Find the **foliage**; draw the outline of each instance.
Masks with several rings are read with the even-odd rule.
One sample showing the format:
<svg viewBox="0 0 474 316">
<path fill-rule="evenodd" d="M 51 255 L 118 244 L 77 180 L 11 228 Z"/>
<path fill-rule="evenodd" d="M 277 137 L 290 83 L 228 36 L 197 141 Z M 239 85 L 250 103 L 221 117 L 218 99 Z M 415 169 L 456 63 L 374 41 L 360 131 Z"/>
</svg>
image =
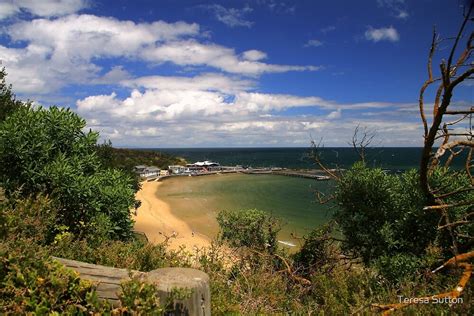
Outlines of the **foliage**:
<svg viewBox="0 0 474 316">
<path fill-rule="evenodd" d="M 8 196 L 17 190 L 24 196 L 40 193 L 47 193 L 58 206 L 58 224 L 66 226 L 68 231 L 75 233 L 80 237 L 95 232 L 95 221 L 108 222 L 107 235 L 112 238 L 126 239 L 131 236 L 132 221 L 129 212 L 135 201 L 132 180 L 120 171 L 112 169 L 104 169 L 96 155 L 95 150 L 98 134 L 92 131 L 84 132 L 86 122 L 71 110 L 54 107 L 48 109 L 40 108 L 25 108 L 19 109 L 8 117 L 0 126 L 0 180 Z"/>
<path fill-rule="evenodd" d="M 134 171 L 134 167 L 138 165 L 156 166 L 160 168 L 168 168 L 169 165 L 183 165 L 187 162 L 184 159 L 172 156 L 158 151 L 137 149 L 114 148 L 110 141 L 105 142 L 96 146 L 96 153 L 100 160 L 103 166 L 110 168 L 120 169 L 135 180 L 134 185 L 137 191 L 139 188 L 139 176 Z"/>
<path fill-rule="evenodd" d="M 334 241 L 332 237 L 332 227 L 330 223 L 322 227 L 312 230 L 308 235 L 304 237 L 304 242 L 300 249 L 293 256 L 295 266 L 298 273 L 308 276 L 318 272 L 326 272 L 331 270 L 338 261 L 337 257 L 339 252 L 337 246 L 333 245 Z"/>
<path fill-rule="evenodd" d="M 371 303 L 382 302 L 397 302 L 399 294 L 408 297 L 429 294 L 454 285 L 458 275 L 441 275 L 421 276 L 404 284 L 394 285 L 382 278 L 370 267 L 335 265 L 333 269 L 314 269 L 309 275 L 312 284 L 307 287 L 295 282 L 282 266 L 275 265 L 275 255 L 266 252 L 250 257 L 243 252 L 233 252 L 229 257 L 229 249 L 214 243 L 212 248 L 191 253 L 182 250 L 174 251 L 165 250 L 165 245 L 153 245 L 132 241 L 127 242 L 107 240 L 93 243 L 75 238 L 71 233 L 64 233 L 51 244 L 45 243 L 43 239 L 49 234 L 46 228 L 54 217 L 55 212 L 54 205 L 46 196 L 36 198 L 7 201 L 0 210 L 0 217 L 4 223 L 0 246 L 0 279 L 16 280 L 18 270 L 30 283 L 14 283 L 13 287 L 5 287 L 0 283 L 0 306 L 5 308 L 0 313 L 24 314 L 35 309 L 67 314 L 74 313 L 122 314 L 164 310 L 159 306 L 152 287 L 140 284 L 135 280 L 123 284 L 124 294 L 122 298 L 122 308 L 115 309 L 98 301 L 92 285 L 81 281 L 72 273 L 60 267 L 48 259 L 50 255 L 104 265 L 143 271 L 148 271 L 162 267 L 176 266 L 203 269 L 210 277 L 212 313 L 216 315 L 229 314 L 318 314 L 341 315 L 358 311 L 368 312 L 367 306 Z M 472 291 L 468 286 L 463 294 L 464 303 L 451 306 L 444 304 L 417 306 L 407 309 L 408 312 L 433 314 L 448 313 L 471 314 Z M 286 259 L 293 270 L 297 270 L 298 266 L 288 255 L 278 251 L 279 255 Z M 314 232 L 315 242 L 326 235 L 325 229 Z M 19 296 L 14 301 L 11 293 L 32 293 L 31 296 Z M 38 299 L 39 295 L 44 295 L 43 301 Z M 27 305 L 32 296 L 35 301 Z M 57 273 L 56 268 L 63 270 Z M 434 257 L 440 254 L 435 252 Z"/>
<path fill-rule="evenodd" d="M 357 163 L 345 173 L 337 185 L 335 194 L 339 207 L 335 215 L 336 220 L 340 226 L 345 237 L 344 250 L 348 250 L 361 257 L 366 264 L 370 263 L 381 256 L 396 253 L 410 253 L 416 255 L 421 255 L 430 242 L 436 238 L 436 225 L 439 218 L 423 211 L 424 199 L 419 187 L 416 172 L 410 171 L 400 176 L 385 173 L 382 169 L 367 168 L 363 163 Z"/>
<path fill-rule="evenodd" d="M 221 229 L 221 238 L 229 242 L 232 247 L 247 247 L 262 250 L 266 249 L 270 252 L 274 252 L 277 247 L 277 234 L 280 229 L 280 221 L 266 212 L 254 209 L 249 210 L 229 211 L 224 210 L 218 214 L 217 219 Z"/>
<path fill-rule="evenodd" d="M 130 280 L 132 281 L 125 282 L 121 285 L 122 289 L 122 292 L 119 297 L 122 304 L 122 310 L 127 311 L 132 311 L 139 315 L 164 315 L 164 309 L 160 302 L 157 292 L 158 291 L 155 285 L 144 283 L 134 279 Z"/>
<path fill-rule="evenodd" d="M 9 115 L 21 107 L 26 106 L 24 107 L 28 107 L 31 105 L 28 103 L 24 103 L 21 101 L 16 99 L 15 95 L 12 91 L 11 85 L 7 85 L 5 79 L 7 74 L 4 67 L 0 72 L 0 122 L 4 121 Z"/>
<path fill-rule="evenodd" d="M 435 212 L 422 210 L 426 201 L 419 184 L 417 171 L 408 171 L 400 175 L 388 174 L 379 169 L 368 168 L 362 163 L 356 163 L 351 169 L 346 172 L 338 183 L 335 194 L 339 207 L 335 215 L 336 220 L 340 226 L 346 240 L 342 245 L 343 249 L 352 253 L 361 258 L 365 264 L 375 264 L 390 279 L 401 279 L 404 275 L 423 267 L 421 258 L 425 256 L 427 248 L 431 245 L 437 245 L 445 250 L 450 249 L 451 241 L 446 232 L 436 229 L 441 215 Z M 436 169 L 429 180 L 436 186 L 442 188 L 439 193 L 449 192 L 461 187 L 468 179 L 463 174 L 445 169 Z M 460 219 L 468 213 L 468 207 L 457 207 L 450 210 L 452 219 Z M 472 192 L 467 192 L 452 198 L 451 202 L 474 199 Z M 467 240 L 457 240 L 461 247 L 468 247 Z M 472 229 L 472 225 L 462 226 L 462 230 Z M 449 252 L 445 252 L 445 258 L 449 257 Z"/>
<path fill-rule="evenodd" d="M 460 204 L 459 206 L 447 208 L 446 214 L 452 223 L 463 223 L 463 225 L 456 225 L 452 226 L 453 237 L 447 228 L 440 229 L 438 237 L 439 243 L 443 250 L 445 257 L 449 257 L 453 255 L 452 251 L 453 247 L 453 239 L 456 244 L 459 252 L 467 252 L 472 250 L 472 236 L 474 236 L 474 223 L 469 218 L 473 216 L 473 212 L 474 190 L 469 190 L 469 186 L 471 185 L 471 181 L 465 172 L 458 170 L 452 170 L 440 167 L 434 169 L 429 178 L 430 187 L 437 188 L 437 196 L 442 196 L 457 191 L 462 191 L 455 194 L 450 195 L 443 198 L 444 203 L 453 205 Z M 438 224 L 443 225 L 447 224 L 445 216 L 443 214 L 443 220 Z M 430 210 L 429 213 L 437 213 L 441 215 L 438 211 Z"/>
<path fill-rule="evenodd" d="M 107 305 L 99 302 L 95 297 L 95 293 L 92 284 L 81 280 L 78 274 L 66 269 L 60 264 L 47 258 L 46 253 L 38 252 L 27 244 L 23 244 L 22 248 L 7 253 L 6 249 L 0 248 L 0 292 L 0 312 L 14 314 L 25 314 L 29 313 L 42 314 L 56 312 L 72 314 L 86 311 L 97 312 L 104 309 Z"/>
</svg>

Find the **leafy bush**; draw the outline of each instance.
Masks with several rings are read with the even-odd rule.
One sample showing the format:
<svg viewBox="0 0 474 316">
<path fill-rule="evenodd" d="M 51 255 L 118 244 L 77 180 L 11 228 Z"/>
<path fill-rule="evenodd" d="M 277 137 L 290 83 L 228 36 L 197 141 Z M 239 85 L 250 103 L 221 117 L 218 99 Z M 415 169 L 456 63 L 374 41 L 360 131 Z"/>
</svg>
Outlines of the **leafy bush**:
<svg viewBox="0 0 474 316">
<path fill-rule="evenodd" d="M 97 312 L 108 306 L 97 301 L 94 297 L 95 293 L 92 284 L 81 280 L 77 274 L 65 268 L 60 264 L 47 258 L 46 254 L 24 244 L 20 251 L 10 251 L 6 254 L 6 249 L 0 247 L 0 312 L 10 314 L 25 314 L 29 313 L 44 314 L 55 312 L 72 314 L 86 311 Z"/>
<path fill-rule="evenodd" d="M 332 233 L 332 229 L 330 223 L 321 228 L 314 229 L 308 235 L 304 237 L 304 242 L 299 251 L 293 255 L 294 263 L 297 271 L 301 274 L 308 276 L 317 272 L 323 272 L 331 270 L 338 261 L 337 256 L 339 252 L 337 247 L 333 244 Z"/>
<path fill-rule="evenodd" d="M 451 249 L 452 239 L 446 230 L 438 230 L 438 224 L 441 218 L 441 213 L 434 211 L 427 211 L 423 209 L 427 202 L 425 197 L 421 191 L 418 173 L 414 170 L 405 172 L 401 175 L 388 174 L 379 169 L 367 168 L 363 163 L 357 163 L 345 173 L 337 185 L 335 194 L 339 207 L 335 214 L 335 218 L 342 229 L 345 239 L 342 245 L 343 250 L 351 252 L 362 259 L 366 265 L 375 264 L 382 273 L 391 280 L 399 280 L 405 275 L 422 267 L 428 261 L 419 259 L 425 256 L 427 250 L 431 245 L 438 246 L 443 249 L 445 258 L 452 256 Z M 465 187 L 468 179 L 464 173 L 438 168 L 431 174 L 430 181 L 433 187 L 443 188 L 436 193 L 441 194 L 454 191 L 461 187 Z M 462 206 L 449 209 L 450 217 L 452 221 L 460 220 L 469 213 L 469 206 Z M 457 195 L 448 201 L 453 204 L 459 201 L 474 200 L 474 193 L 468 191 L 463 194 Z M 474 233 L 472 224 L 454 228 L 468 235 Z M 456 241 L 461 249 L 469 249 L 469 241 L 461 238 Z"/>
<path fill-rule="evenodd" d="M 221 238 L 228 241 L 232 247 L 242 247 L 242 246 L 259 249 L 261 250 L 266 249 L 270 252 L 274 252 L 277 247 L 277 234 L 280 229 L 280 224 L 278 220 L 264 211 L 253 209 L 248 210 L 230 211 L 222 211 L 217 215 L 217 220 L 221 229 Z"/>
<path fill-rule="evenodd" d="M 8 196 L 19 190 L 22 196 L 34 195 L 38 193 L 47 193 L 58 205 L 58 224 L 66 225 L 69 231 L 80 237 L 94 232 L 94 221 L 104 221 L 103 215 L 107 216 L 109 224 L 107 233 L 110 238 L 128 239 L 131 235 L 132 222 L 129 210 L 135 203 L 132 179 L 120 171 L 103 168 L 95 153 L 95 146 L 99 135 L 94 132 L 82 132 L 87 123 L 71 110 L 52 107 L 48 109 L 40 108 L 35 109 L 24 107 L 11 114 L 0 126 L 0 181 Z"/>
<path fill-rule="evenodd" d="M 380 169 L 367 168 L 363 163 L 357 163 L 345 173 L 337 185 L 335 194 L 339 207 L 335 214 L 335 218 L 340 226 L 345 237 L 344 249 L 352 252 L 361 257 L 367 265 L 381 256 L 397 253 L 408 253 L 419 256 L 423 254 L 426 248 L 435 238 L 437 233 L 436 226 L 440 218 L 436 214 L 428 213 L 423 211 L 425 200 L 418 184 L 418 177 L 416 171 L 409 171 L 400 176 L 385 173 Z"/>
</svg>

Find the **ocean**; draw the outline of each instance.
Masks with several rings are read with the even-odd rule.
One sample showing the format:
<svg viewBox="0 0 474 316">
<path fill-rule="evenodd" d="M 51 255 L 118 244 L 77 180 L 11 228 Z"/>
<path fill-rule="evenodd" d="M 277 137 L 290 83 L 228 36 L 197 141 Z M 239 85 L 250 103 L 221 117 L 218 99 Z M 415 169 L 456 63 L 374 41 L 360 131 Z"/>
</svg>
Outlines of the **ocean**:
<svg viewBox="0 0 474 316">
<path fill-rule="evenodd" d="M 281 241 L 298 245 L 299 239 L 293 237 L 306 235 L 313 229 L 319 227 L 328 222 L 337 206 L 330 203 L 323 205 L 317 202 L 315 191 L 328 193 L 334 184 L 332 181 L 318 181 L 311 179 L 297 178 L 273 175 L 254 175 L 232 174 L 200 177 L 182 177 L 165 180 L 157 194 L 160 199 L 169 204 L 173 213 L 188 223 L 194 231 L 204 234 L 212 238 L 217 236 L 218 230 L 216 215 L 222 209 L 234 210 L 251 209 L 255 208 L 268 212 L 281 219 L 284 225 L 279 235 Z M 318 168 L 312 159 L 309 148 L 192 148 L 166 149 L 157 150 L 185 158 L 189 162 L 209 160 L 218 162 L 222 165 L 241 165 L 251 167 L 278 167 L 298 169 L 313 169 Z M 366 160 L 369 165 L 397 172 L 418 167 L 422 148 L 371 148 L 366 151 Z M 352 148 L 323 148 L 321 151 L 323 160 L 328 167 L 348 168 L 359 158 Z M 458 159 L 454 167 L 462 167 L 462 159 Z"/>
<path fill-rule="evenodd" d="M 184 158 L 189 162 L 208 160 L 219 162 L 222 165 L 239 165 L 255 167 L 278 167 L 300 169 L 311 169 L 318 168 L 311 157 L 311 148 L 161 148 L 163 149 L 152 149 L 157 150 Z M 366 160 L 369 166 L 392 170 L 405 170 L 418 167 L 422 149 L 411 147 L 386 148 L 379 147 L 366 149 Z M 332 168 L 338 167 L 343 168 L 348 168 L 359 158 L 353 148 L 344 147 L 338 148 L 320 148 L 322 158 L 326 165 Z M 462 166 L 462 159 L 456 159 L 457 166 Z"/>
</svg>

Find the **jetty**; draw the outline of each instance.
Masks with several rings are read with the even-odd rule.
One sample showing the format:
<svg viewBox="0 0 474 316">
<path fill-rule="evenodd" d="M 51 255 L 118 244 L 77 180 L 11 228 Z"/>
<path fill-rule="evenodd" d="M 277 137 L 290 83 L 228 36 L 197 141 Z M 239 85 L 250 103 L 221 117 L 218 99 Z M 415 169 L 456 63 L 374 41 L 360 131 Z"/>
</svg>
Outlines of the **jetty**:
<svg viewBox="0 0 474 316">
<path fill-rule="evenodd" d="M 304 178 L 312 179 L 320 181 L 331 180 L 329 176 L 323 174 L 322 170 L 293 170 L 278 168 L 262 168 L 258 169 L 253 169 L 242 171 L 242 173 L 247 174 L 269 174 L 286 176 Z"/>
</svg>

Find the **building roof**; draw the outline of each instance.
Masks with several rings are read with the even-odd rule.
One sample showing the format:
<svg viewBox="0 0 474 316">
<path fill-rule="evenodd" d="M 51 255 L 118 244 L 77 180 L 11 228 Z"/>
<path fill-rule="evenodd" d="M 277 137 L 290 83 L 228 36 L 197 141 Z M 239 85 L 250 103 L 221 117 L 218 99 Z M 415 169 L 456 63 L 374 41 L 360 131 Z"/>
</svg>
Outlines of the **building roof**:
<svg viewBox="0 0 474 316">
<path fill-rule="evenodd" d="M 160 168 L 152 166 L 153 167 L 149 167 L 144 170 L 147 172 L 161 171 L 160 170 Z"/>
<path fill-rule="evenodd" d="M 209 161 L 205 160 L 207 161 L 199 162 L 199 161 L 193 164 L 196 166 L 217 166 L 220 164 L 215 162 Z"/>
</svg>

